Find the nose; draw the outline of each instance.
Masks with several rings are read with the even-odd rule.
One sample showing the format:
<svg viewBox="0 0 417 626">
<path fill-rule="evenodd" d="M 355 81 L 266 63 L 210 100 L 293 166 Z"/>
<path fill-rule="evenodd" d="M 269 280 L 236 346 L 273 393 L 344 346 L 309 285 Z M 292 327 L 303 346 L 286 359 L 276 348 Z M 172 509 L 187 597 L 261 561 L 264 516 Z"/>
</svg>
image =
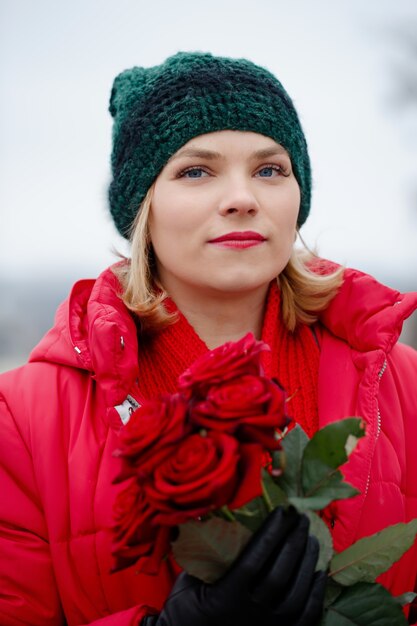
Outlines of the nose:
<svg viewBox="0 0 417 626">
<path fill-rule="evenodd" d="M 240 181 L 229 185 L 222 195 L 219 205 L 219 213 L 223 216 L 236 214 L 237 215 L 248 215 L 253 216 L 257 214 L 259 210 L 259 205 L 257 199 L 247 183 Z"/>
</svg>

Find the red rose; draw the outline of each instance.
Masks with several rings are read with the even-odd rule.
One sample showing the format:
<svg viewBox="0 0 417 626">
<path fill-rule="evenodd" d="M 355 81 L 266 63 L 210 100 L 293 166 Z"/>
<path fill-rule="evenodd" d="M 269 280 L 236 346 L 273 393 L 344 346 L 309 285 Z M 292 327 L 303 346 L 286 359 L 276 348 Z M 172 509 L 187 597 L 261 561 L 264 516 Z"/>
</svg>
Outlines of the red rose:
<svg viewBox="0 0 417 626">
<path fill-rule="evenodd" d="M 114 509 L 115 524 L 114 529 L 114 542 L 112 548 L 112 554 L 114 558 L 114 565 L 111 571 L 115 572 L 130 566 L 140 559 L 140 568 L 144 573 L 157 574 L 163 557 L 170 551 L 170 529 L 166 527 L 158 527 L 153 524 L 153 512 L 145 498 L 143 489 L 136 479 L 132 479 L 128 484 L 116 497 Z"/>
<path fill-rule="evenodd" d="M 257 375 L 261 374 L 260 356 L 262 351 L 270 349 L 266 344 L 257 340 L 250 332 L 238 342 L 228 342 L 197 359 L 193 365 L 179 377 L 179 388 L 189 396 L 193 395 L 204 399 L 210 387 L 244 375 Z"/>
<path fill-rule="evenodd" d="M 226 505 L 240 506 L 243 501 L 247 502 L 261 493 L 261 475 L 262 453 L 260 446 L 255 445 L 240 447 L 237 441 L 228 435 L 217 432 L 210 432 L 205 435 L 199 434 L 190 435 L 172 450 L 172 454 L 154 471 L 152 478 L 145 485 L 146 498 L 156 512 L 154 522 L 158 524 L 172 526 L 185 522 L 190 519 L 199 517 Z"/>
<path fill-rule="evenodd" d="M 211 388 L 208 392 L 205 400 L 195 403 L 190 410 L 190 420 L 201 427 L 236 435 L 241 440 L 260 443 L 269 449 L 279 448 L 279 443 L 274 435 L 275 431 L 283 429 L 288 422 L 284 409 L 285 396 L 281 389 L 274 383 L 265 377 L 249 375 L 245 375 Z"/>
<path fill-rule="evenodd" d="M 130 420 L 122 430 L 120 437 L 120 448 L 113 454 L 122 458 L 123 465 L 122 470 L 116 480 L 118 482 L 137 473 L 143 475 L 150 472 L 164 460 L 166 456 L 170 454 L 170 446 L 180 441 L 190 429 L 186 424 L 187 402 L 179 393 L 159 399 L 147 401 L 133 413 Z"/>
<path fill-rule="evenodd" d="M 233 509 L 240 508 L 255 498 L 262 495 L 261 470 L 263 466 L 264 456 L 264 452 L 261 446 L 255 443 L 240 444 L 240 459 L 238 469 L 238 484 L 233 499 L 228 502 L 228 508 Z"/>
</svg>

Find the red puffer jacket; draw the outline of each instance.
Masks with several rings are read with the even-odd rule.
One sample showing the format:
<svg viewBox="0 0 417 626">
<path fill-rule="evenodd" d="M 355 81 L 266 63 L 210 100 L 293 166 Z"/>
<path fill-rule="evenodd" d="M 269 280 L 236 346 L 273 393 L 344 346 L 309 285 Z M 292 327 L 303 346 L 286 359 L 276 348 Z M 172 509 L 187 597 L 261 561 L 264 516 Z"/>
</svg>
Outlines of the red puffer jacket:
<svg viewBox="0 0 417 626">
<path fill-rule="evenodd" d="M 118 283 L 109 269 L 96 281 L 82 280 L 75 285 L 68 300 L 58 309 L 55 325 L 33 352 L 28 365 L 0 376 L 0 623 L 4 626 L 21 626 L 138 625 L 150 606 L 160 609 L 179 570 L 171 559 L 164 562 L 157 579 L 137 573 L 135 567 L 110 575 L 112 506 L 118 487 L 111 485 L 118 463 L 111 453 L 117 446 L 123 404 L 128 394 L 139 399 L 136 325 L 115 293 Z M 347 416 L 361 415 L 367 423 L 367 436 L 346 467 L 346 476 L 363 494 L 338 506 L 333 524 L 336 549 L 341 549 L 363 535 L 372 533 L 386 525 L 417 517 L 417 456 L 414 447 L 417 437 L 417 353 L 396 343 L 404 319 L 417 308 L 417 294 L 403 295 L 380 285 L 369 276 L 347 269 L 343 287 L 321 319 L 322 333 L 319 385 L 320 426 Z M 382 580 L 396 594 L 415 588 L 417 554 L 414 547 Z"/>
</svg>

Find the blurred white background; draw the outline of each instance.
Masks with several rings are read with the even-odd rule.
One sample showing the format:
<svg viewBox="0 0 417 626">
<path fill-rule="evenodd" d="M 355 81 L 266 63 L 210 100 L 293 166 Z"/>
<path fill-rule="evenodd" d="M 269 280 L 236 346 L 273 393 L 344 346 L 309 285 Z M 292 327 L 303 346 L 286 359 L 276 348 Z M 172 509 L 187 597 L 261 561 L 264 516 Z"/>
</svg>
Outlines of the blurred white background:
<svg viewBox="0 0 417 626">
<path fill-rule="evenodd" d="M 417 289 L 417 2 L 413 0 L 366 2 L 362 0 L 260 0 L 213 0 L 199 3 L 189 0 L 149 2 L 137 0 L 73 0 L 69 3 L 52 0 L 1 0 L 0 11 L 1 148 L 0 309 L 0 369 L 22 362 L 35 342 L 52 323 L 55 308 L 77 278 L 93 277 L 115 260 L 113 249 L 128 250 L 108 217 L 107 196 L 111 142 L 111 119 L 107 109 L 112 80 L 118 72 L 134 65 L 154 66 L 178 50 L 200 50 L 233 57 L 246 57 L 270 69 L 282 81 L 297 106 L 310 148 L 314 182 L 312 212 L 302 232 L 305 241 L 326 257 L 369 272 L 397 289 Z"/>
</svg>

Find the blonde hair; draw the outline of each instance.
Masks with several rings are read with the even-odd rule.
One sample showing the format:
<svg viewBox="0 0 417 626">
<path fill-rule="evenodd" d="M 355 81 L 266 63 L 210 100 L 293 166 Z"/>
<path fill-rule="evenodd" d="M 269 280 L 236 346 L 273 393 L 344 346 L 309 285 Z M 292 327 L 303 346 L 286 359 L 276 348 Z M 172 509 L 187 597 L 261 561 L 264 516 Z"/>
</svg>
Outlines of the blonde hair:
<svg viewBox="0 0 417 626">
<path fill-rule="evenodd" d="M 141 205 L 130 232 L 131 250 L 131 260 L 127 259 L 113 269 L 122 286 L 122 299 L 127 308 L 138 316 L 141 332 L 155 332 L 174 322 L 177 316 L 167 311 L 163 303 L 167 296 L 154 271 L 154 260 L 149 231 L 149 218 L 154 186 L 152 185 Z M 284 322 L 289 331 L 294 332 L 300 323 L 311 325 L 317 321 L 319 312 L 325 310 L 343 282 L 343 267 L 339 267 L 330 273 L 327 267 L 324 276 L 314 271 L 315 264 L 320 261 L 316 254 L 309 250 L 301 238 L 304 249 L 294 248 L 288 263 L 277 279 L 282 294 L 282 314 Z"/>
</svg>

